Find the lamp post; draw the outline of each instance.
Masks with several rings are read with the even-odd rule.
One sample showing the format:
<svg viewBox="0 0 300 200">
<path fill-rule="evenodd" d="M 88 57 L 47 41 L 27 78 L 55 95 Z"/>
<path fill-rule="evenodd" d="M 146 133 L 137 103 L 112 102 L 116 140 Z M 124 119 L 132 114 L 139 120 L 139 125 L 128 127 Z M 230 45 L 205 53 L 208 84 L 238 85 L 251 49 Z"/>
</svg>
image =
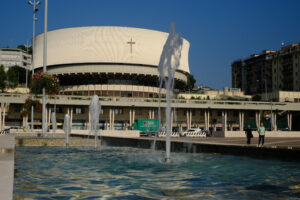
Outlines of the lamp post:
<svg viewBox="0 0 300 200">
<path fill-rule="evenodd" d="M 33 0 L 33 1 L 34 2 L 30 1 L 27 3 L 33 6 L 33 29 L 32 46 L 32 60 L 31 64 L 32 68 L 32 76 L 33 78 L 34 70 L 34 61 L 33 56 L 34 52 L 35 36 L 35 23 L 37 20 L 36 16 L 35 18 L 36 13 L 38 10 L 38 8 L 36 8 L 40 3 L 40 1 Z M 34 129 L 34 108 L 35 107 L 31 106 L 31 129 L 32 133 Z M 34 97 L 34 95 L 32 95 L 32 100 Z"/>
<path fill-rule="evenodd" d="M 272 106 L 272 102 L 270 99 L 270 123 L 271 127 L 270 127 L 272 132 L 273 129 L 273 125 L 274 121 L 273 116 Z M 267 92 L 268 94 L 267 89 L 267 79 L 263 79 L 263 80 L 265 83 L 265 100 L 268 101 L 269 100 L 268 97 Z M 259 80 L 256 81 L 259 82 Z"/>
<path fill-rule="evenodd" d="M 48 4 L 48 0 L 45 0 L 45 5 L 44 22 L 44 43 L 43 60 L 43 70 L 44 74 L 46 72 L 47 60 L 47 22 Z M 43 87 L 42 93 L 43 95 L 42 104 L 42 133 L 44 137 L 46 133 L 46 122 L 45 118 L 46 110 L 46 102 L 45 87 Z"/>
<path fill-rule="evenodd" d="M 263 79 L 265 83 L 265 97 L 266 101 L 268 101 L 267 90 L 267 80 L 265 79 Z"/>
</svg>

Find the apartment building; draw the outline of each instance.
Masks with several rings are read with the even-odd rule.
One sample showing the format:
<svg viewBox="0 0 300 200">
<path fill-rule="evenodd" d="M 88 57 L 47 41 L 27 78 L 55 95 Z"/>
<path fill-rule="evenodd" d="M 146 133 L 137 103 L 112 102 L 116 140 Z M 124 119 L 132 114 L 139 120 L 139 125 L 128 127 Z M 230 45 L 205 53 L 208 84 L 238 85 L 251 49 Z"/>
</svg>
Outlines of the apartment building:
<svg viewBox="0 0 300 200">
<path fill-rule="evenodd" d="M 12 48 L 1 48 L 0 51 L 0 65 L 3 65 L 5 70 L 6 72 L 10 66 L 19 66 L 29 70 L 31 70 L 31 66 L 32 56 L 24 51 L 20 49 Z"/>
<path fill-rule="evenodd" d="M 235 88 L 241 88 L 242 91 L 250 95 L 261 94 L 266 100 L 270 100 L 270 95 L 268 98 L 268 93 L 277 93 L 280 91 L 300 91 L 300 44 L 291 44 L 293 45 L 284 46 L 279 50 L 265 50 L 260 54 L 252 54 L 249 58 L 243 59 L 238 60 L 232 63 L 232 86 Z"/>
</svg>

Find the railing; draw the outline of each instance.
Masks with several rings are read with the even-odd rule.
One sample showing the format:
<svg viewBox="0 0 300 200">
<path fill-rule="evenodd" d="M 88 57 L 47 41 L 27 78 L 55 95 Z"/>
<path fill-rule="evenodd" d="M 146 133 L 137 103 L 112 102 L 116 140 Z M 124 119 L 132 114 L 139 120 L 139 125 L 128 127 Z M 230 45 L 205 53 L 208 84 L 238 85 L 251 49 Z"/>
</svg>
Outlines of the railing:
<svg viewBox="0 0 300 200">
<path fill-rule="evenodd" d="M 182 99 L 173 99 L 171 100 L 172 104 L 201 104 L 201 105 L 205 104 L 213 106 L 214 105 L 226 105 L 253 106 L 284 106 L 294 104 L 296 103 L 291 102 L 269 102 L 247 101 L 239 101 L 217 100 L 194 100 L 188 99 L 190 100 Z M 119 102 L 134 103 L 158 103 L 158 98 L 139 98 L 117 97 L 108 97 L 100 96 L 99 99 L 101 101 Z M 54 96 L 47 96 L 47 99 L 54 100 L 55 97 L 56 97 L 57 102 L 60 101 L 91 101 L 92 97 L 93 96 L 84 96 L 64 95 L 58 95 Z M 5 93 L 1 93 L 0 96 L 0 102 L 6 102 L 5 100 L 6 98 L 11 99 L 19 98 L 20 99 L 25 99 L 31 95 L 27 94 L 19 94 Z M 36 98 L 41 99 L 42 99 L 42 95 L 37 95 Z M 161 99 L 161 102 L 164 103 L 166 102 L 166 99 Z"/>
</svg>

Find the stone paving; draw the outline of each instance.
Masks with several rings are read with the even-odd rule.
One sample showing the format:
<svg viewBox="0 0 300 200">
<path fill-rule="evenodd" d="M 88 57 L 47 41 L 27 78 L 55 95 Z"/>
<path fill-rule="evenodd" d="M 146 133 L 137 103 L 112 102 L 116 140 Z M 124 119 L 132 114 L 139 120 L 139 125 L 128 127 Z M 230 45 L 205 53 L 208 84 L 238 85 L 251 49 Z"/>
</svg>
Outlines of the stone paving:
<svg viewBox="0 0 300 200">
<path fill-rule="evenodd" d="M 3 200 L 11 200 L 13 197 L 13 191 L 14 171 L 14 149 L 15 145 L 14 136 L 12 135 L 0 135 L 0 199 Z"/>
</svg>

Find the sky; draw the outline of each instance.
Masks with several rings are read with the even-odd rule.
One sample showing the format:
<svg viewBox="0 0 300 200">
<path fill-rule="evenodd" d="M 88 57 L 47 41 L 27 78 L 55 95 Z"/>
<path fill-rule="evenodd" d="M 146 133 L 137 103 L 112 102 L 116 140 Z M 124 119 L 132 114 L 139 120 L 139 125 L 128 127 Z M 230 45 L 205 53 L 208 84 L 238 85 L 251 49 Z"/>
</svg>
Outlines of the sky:
<svg viewBox="0 0 300 200">
<path fill-rule="evenodd" d="M 196 85 L 202 85 L 221 90 L 225 87 L 231 87 L 231 65 L 235 60 L 246 58 L 255 53 L 260 53 L 266 49 L 279 50 L 282 44 L 300 43 L 300 0 L 48 0 L 48 30 L 52 30 L 69 27 L 90 26 L 124 26 L 150 29 L 168 32 L 171 20 L 175 23 L 176 31 L 190 42 L 189 61 L 190 70 L 196 80 Z M 15 47 L 20 44 L 30 44 L 32 37 L 32 7 L 24 0 L 2 0 L 0 7 L 0 47 Z M 40 0 L 39 10 L 37 14 L 36 33 L 42 33 L 44 29 L 44 0 Z"/>
</svg>

